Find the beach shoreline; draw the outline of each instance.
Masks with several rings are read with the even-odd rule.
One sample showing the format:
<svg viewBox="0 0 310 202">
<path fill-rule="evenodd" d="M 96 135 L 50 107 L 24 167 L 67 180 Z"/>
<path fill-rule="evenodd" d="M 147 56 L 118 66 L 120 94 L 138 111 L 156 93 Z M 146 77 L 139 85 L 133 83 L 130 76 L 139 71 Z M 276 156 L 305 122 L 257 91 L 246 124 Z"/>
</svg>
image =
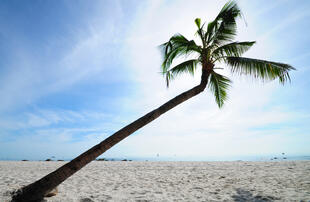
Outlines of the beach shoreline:
<svg viewBox="0 0 310 202">
<path fill-rule="evenodd" d="M 187 162 L 117 161 L 94 161 L 61 184 L 58 188 L 59 193 L 55 196 L 50 198 L 46 198 L 47 202 L 66 201 L 158 201 L 252 201 L 258 200 L 273 201 L 310 201 L 310 161 L 305 160 L 303 161 L 231 161 Z M 60 161 L 0 161 L 0 201 L 10 201 L 10 192 L 36 180 L 51 172 L 67 162 Z"/>
</svg>

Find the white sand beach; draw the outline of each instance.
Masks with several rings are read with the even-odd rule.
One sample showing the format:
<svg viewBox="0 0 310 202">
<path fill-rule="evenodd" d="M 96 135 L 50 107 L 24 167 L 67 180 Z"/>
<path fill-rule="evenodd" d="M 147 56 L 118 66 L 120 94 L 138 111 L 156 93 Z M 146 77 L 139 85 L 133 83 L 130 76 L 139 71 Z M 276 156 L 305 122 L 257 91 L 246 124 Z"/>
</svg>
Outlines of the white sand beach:
<svg viewBox="0 0 310 202">
<path fill-rule="evenodd" d="M 255 162 L 151 162 L 108 162 L 94 161 L 64 182 L 58 188 L 58 193 L 55 197 L 46 198 L 46 201 L 51 202 L 75 201 L 80 202 L 103 201 L 310 201 L 310 161 Z M 9 201 L 10 197 L 10 191 L 32 182 L 62 165 L 65 162 L 42 162 L 0 161 L 0 201 Z"/>
</svg>

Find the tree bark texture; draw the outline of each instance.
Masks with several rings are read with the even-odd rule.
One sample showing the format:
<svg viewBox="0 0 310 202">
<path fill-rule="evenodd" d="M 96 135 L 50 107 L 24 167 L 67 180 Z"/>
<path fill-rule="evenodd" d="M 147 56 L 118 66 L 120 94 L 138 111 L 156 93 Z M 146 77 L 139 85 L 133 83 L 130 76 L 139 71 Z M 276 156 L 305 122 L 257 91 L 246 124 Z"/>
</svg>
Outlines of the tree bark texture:
<svg viewBox="0 0 310 202">
<path fill-rule="evenodd" d="M 100 143 L 96 145 L 87 151 L 83 153 L 68 163 L 59 168 L 53 172 L 49 174 L 35 182 L 27 186 L 22 188 L 18 191 L 12 197 L 12 202 L 33 202 L 42 200 L 44 196 L 50 192 L 53 189 L 87 164 L 95 159 L 110 148 L 124 139 L 142 127 L 146 125 L 157 118 L 161 115 L 178 105 L 202 92 L 206 87 L 209 75 L 209 72 L 203 69 L 201 83 L 193 88 L 179 95 L 162 105 L 158 108 L 150 112 L 128 125 L 118 131 Z"/>
</svg>

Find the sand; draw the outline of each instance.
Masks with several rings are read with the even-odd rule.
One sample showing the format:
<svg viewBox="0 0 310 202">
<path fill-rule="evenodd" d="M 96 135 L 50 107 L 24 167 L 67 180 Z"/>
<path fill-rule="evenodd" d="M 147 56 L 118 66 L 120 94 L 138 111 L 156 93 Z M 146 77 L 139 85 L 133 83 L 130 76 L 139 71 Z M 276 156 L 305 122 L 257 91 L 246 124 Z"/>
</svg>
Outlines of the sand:
<svg viewBox="0 0 310 202">
<path fill-rule="evenodd" d="M 73 201 L 83 202 L 100 201 L 310 201 L 310 161 L 255 162 L 102 162 L 94 161 L 68 179 L 58 187 L 58 194 L 45 200 L 49 202 L 64 201 L 68 202 Z M 0 161 L 0 201 L 9 201 L 10 196 L 9 191 L 32 182 L 62 165 L 65 162 L 16 162 Z"/>
</svg>

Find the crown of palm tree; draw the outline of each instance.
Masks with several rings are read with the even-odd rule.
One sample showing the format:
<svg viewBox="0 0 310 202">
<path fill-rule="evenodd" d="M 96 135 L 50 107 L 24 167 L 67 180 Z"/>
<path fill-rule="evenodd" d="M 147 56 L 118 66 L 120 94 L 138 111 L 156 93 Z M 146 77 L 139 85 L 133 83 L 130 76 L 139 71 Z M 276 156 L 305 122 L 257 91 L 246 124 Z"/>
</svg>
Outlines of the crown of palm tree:
<svg viewBox="0 0 310 202">
<path fill-rule="evenodd" d="M 167 87 L 169 87 L 169 82 L 181 73 L 189 73 L 193 75 L 198 65 L 200 65 L 209 73 L 208 82 L 208 87 L 214 94 L 216 102 L 220 108 L 223 106 L 225 100 L 227 100 L 227 90 L 231 83 L 231 80 L 225 76 L 215 72 L 215 64 L 218 62 L 225 63 L 230 69 L 232 73 L 249 75 L 264 81 L 278 79 L 281 84 L 283 84 L 290 79 L 288 71 L 295 69 L 293 67 L 287 64 L 250 58 L 240 57 L 255 44 L 255 41 L 238 42 L 234 41 L 237 31 L 236 19 L 242 17 L 241 11 L 234 1 L 226 3 L 216 18 L 206 26 L 201 24 L 200 18 L 194 19 L 198 29 L 196 33 L 199 37 L 201 41 L 201 45 L 197 45 L 194 40 L 189 40 L 180 34 L 176 34 L 170 38 L 170 40 L 160 46 L 163 54 L 162 73 L 166 77 Z M 171 67 L 173 61 L 180 56 L 185 56 L 194 55 L 198 55 L 196 58 L 185 61 L 175 66 Z"/>
</svg>

